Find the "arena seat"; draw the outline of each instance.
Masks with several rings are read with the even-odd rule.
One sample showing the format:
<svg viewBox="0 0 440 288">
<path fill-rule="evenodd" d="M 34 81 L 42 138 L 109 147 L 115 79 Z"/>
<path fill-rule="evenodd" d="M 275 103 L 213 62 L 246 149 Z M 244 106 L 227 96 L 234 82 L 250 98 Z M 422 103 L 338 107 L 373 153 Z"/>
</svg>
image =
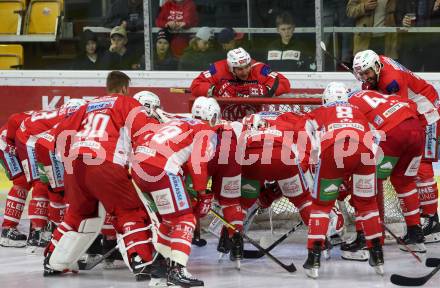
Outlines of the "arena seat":
<svg viewBox="0 0 440 288">
<path fill-rule="evenodd" d="M 24 15 L 26 6 L 25 0 L 0 0 L 0 19 L 2 19 L 2 23 L 0 26 L 0 34 L 5 34 L 20 35 L 21 31 L 22 23 L 22 15 Z"/>
<path fill-rule="evenodd" d="M 3 70 L 18 69 L 19 67 L 20 69 L 23 64 L 23 46 L 18 44 L 8 44 L 6 45 L 0 45 L 0 69 Z"/>
<path fill-rule="evenodd" d="M 26 20 L 25 34 L 56 34 L 57 32 L 59 18 L 61 11 L 62 1 L 56 0 L 31 0 L 27 13 Z"/>
</svg>

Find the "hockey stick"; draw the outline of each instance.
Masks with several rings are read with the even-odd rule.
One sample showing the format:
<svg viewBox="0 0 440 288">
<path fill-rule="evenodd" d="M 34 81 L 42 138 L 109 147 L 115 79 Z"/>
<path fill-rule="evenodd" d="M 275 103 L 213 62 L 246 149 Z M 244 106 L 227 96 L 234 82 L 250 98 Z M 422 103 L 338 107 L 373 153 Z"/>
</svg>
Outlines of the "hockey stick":
<svg viewBox="0 0 440 288">
<path fill-rule="evenodd" d="M 436 267 L 440 265 L 440 258 L 427 258 L 425 264 L 427 267 L 431 267 L 432 268 Z"/>
<path fill-rule="evenodd" d="M 418 255 L 413 251 L 398 237 L 384 224 L 382 224 L 382 225 L 387 232 L 395 239 L 398 243 L 406 248 L 408 252 L 410 252 L 419 263 L 422 263 L 422 261 Z"/>
<path fill-rule="evenodd" d="M 439 265 L 428 274 L 424 276 L 420 277 L 408 277 L 396 274 L 391 275 L 390 281 L 394 284 L 396 285 L 403 286 L 421 286 L 423 285 L 433 277 L 440 269 L 440 263 L 438 263 Z M 433 262 L 436 261 L 440 261 L 440 259 L 436 258 L 427 258 L 426 264 L 428 267 L 428 264 L 433 264 L 432 262 L 428 263 L 428 259 L 434 259 L 436 260 L 432 260 Z"/>
<path fill-rule="evenodd" d="M 301 220 L 299 223 L 295 225 L 292 229 L 287 232 L 275 241 L 268 247 L 264 250 L 264 251 L 269 252 L 282 242 L 291 234 L 297 230 L 303 223 Z M 262 257 L 265 255 L 263 251 L 258 250 L 244 250 L 244 258 L 253 259 L 257 259 Z"/>
<path fill-rule="evenodd" d="M 198 247 L 202 247 L 207 245 L 207 241 L 206 240 L 201 238 L 201 231 L 200 222 L 200 218 L 197 217 L 196 220 L 196 226 L 194 232 L 193 241 L 192 239 L 192 244 Z"/>
<path fill-rule="evenodd" d="M 91 262 L 85 262 L 87 263 L 82 262 L 78 262 L 79 271 L 80 270 L 90 270 L 92 269 L 99 264 L 109 257 L 112 253 L 118 249 L 118 245 L 115 245 L 115 246 L 97 259 Z"/>
<path fill-rule="evenodd" d="M 296 271 L 296 268 L 294 264 L 286 265 L 279 260 L 269 252 L 268 252 L 255 241 L 244 233 L 236 229 L 235 226 L 226 221 L 223 217 L 213 210 L 211 208 L 209 212 L 219 219 L 228 227 L 232 229 L 236 232 L 238 232 L 248 241 L 260 251 L 262 252 L 269 257 L 269 258 L 289 272 L 292 273 Z"/>
<path fill-rule="evenodd" d="M 334 56 L 334 55 L 327 51 L 325 43 L 322 40 L 320 43 L 321 48 L 324 52 L 327 55 L 336 61 L 336 63 L 342 67 L 349 72 L 353 74 L 353 70 L 350 68 L 344 63 L 339 59 Z"/>
</svg>

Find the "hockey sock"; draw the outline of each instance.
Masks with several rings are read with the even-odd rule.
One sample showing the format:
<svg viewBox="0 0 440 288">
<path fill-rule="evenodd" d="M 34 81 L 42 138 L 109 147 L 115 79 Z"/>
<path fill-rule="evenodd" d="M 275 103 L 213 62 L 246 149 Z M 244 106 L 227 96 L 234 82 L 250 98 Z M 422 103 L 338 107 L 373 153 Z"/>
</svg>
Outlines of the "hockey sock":
<svg viewBox="0 0 440 288">
<path fill-rule="evenodd" d="M 105 235 L 106 239 L 109 240 L 116 240 L 116 231 L 113 225 L 113 224 L 115 220 L 115 216 L 113 216 L 108 213 L 106 213 L 104 222 L 103 226 L 101 230 L 101 234 Z"/>
<path fill-rule="evenodd" d="M 33 229 L 41 229 L 47 225 L 48 215 L 48 210 L 49 204 L 48 193 L 49 193 L 47 185 L 44 184 L 39 181 L 35 181 L 33 184 L 32 197 L 29 204 L 29 209 L 28 213 L 31 221 L 31 225 Z"/>
<path fill-rule="evenodd" d="M 234 225 L 239 231 L 243 231 L 243 222 L 245 215 L 245 213 L 241 207 L 239 203 L 235 205 L 225 206 L 221 206 L 225 220 Z M 234 229 L 228 228 L 228 234 L 230 238 L 231 238 L 234 233 Z"/>
<path fill-rule="evenodd" d="M 438 189 L 436 180 L 434 178 L 434 173 L 433 168 L 431 162 L 424 162 L 422 161 L 420 165 L 419 170 L 417 176 L 417 183 L 416 181 L 417 189 L 419 194 L 421 210 L 423 215 L 427 215 L 432 216 L 437 212 L 438 206 Z"/>
<path fill-rule="evenodd" d="M 4 228 L 16 227 L 18 225 L 22 215 L 25 205 L 28 192 L 26 188 L 21 187 L 15 184 L 10 190 L 7 197 L 5 209 L 4 214 L 4 220 L 2 226 Z"/>
<path fill-rule="evenodd" d="M 372 240 L 377 238 L 381 238 L 381 242 L 383 245 L 383 236 L 380 218 L 378 209 L 370 211 L 360 211 L 357 217 L 356 216 L 356 221 L 360 221 L 365 235 L 366 243 L 368 248 L 372 248 L 374 246 Z"/>
<path fill-rule="evenodd" d="M 391 181 L 397 193 L 401 206 L 402 210 L 407 226 L 412 226 L 420 224 L 420 208 L 419 196 L 417 192 L 416 186 L 414 182 L 407 179 L 409 177 L 400 177 L 392 175 L 391 177 Z"/>
<path fill-rule="evenodd" d="M 63 195 L 60 193 L 49 192 L 49 201 L 50 201 L 48 209 L 48 215 L 49 221 L 53 222 L 54 223 L 58 226 L 63 220 L 65 214 L 66 206 Z"/>
<path fill-rule="evenodd" d="M 171 251 L 171 255 L 170 259 L 186 267 L 191 250 L 191 245 L 194 231 L 196 223 L 196 220 L 193 214 L 185 214 L 172 219 L 170 219 L 171 229 L 169 234 L 169 238 Z"/>
<path fill-rule="evenodd" d="M 329 214 L 332 207 L 334 203 L 332 202 L 325 205 L 319 205 L 316 203 L 311 204 L 311 210 L 309 222 L 308 236 L 307 247 L 309 249 L 313 249 L 315 242 L 319 242 L 324 243 L 325 241 L 329 223 Z"/>
<path fill-rule="evenodd" d="M 300 195 L 295 197 L 289 197 L 289 201 L 295 205 L 295 207 L 297 207 L 301 217 L 302 221 L 306 224 L 308 224 L 311 212 L 312 203 L 311 199 L 310 194 L 306 193 L 304 193 Z"/>
</svg>

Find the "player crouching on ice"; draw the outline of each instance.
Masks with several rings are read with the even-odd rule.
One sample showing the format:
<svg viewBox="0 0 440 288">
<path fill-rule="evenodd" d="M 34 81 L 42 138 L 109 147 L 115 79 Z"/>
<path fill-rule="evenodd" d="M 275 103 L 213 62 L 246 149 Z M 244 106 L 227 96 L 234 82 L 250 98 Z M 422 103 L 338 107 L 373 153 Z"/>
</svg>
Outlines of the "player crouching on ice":
<svg viewBox="0 0 440 288">
<path fill-rule="evenodd" d="M 56 150 L 64 148 L 67 136 L 72 137 L 68 157 L 62 151 L 58 151 L 62 156 L 65 169 L 65 188 L 67 200 L 69 204 L 64 220 L 53 233 L 50 243 L 46 249 L 44 264 L 44 275 L 48 276 L 60 274 L 65 271 L 76 270 L 78 260 L 97 237 L 104 221 L 103 215 L 98 212 L 98 202 L 102 203 L 106 211 L 115 218 L 113 225 L 122 238 L 119 244 L 125 248 L 130 268 L 138 280 L 146 280 L 150 278 L 151 265 L 153 261 L 153 250 L 148 216 L 144 206 L 133 185 L 128 170 L 128 157 L 132 149 L 130 142 L 137 142 L 137 132 L 153 121 L 145 112 L 145 108 L 136 100 L 127 96 L 130 78 L 122 72 L 114 71 L 107 76 L 107 90 L 110 95 L 95 99 L 83 106 L 69 118 L 59 124 L 56 131 Z"/>
<path fill-rule="evenodd" d="M 211 207 L 212 195 L 206 193 L 208 178 L 207 164 L 212 157 L 215 150 L 217 135 L 214 130 L 220 115 L 220 108 L 215 100 L 204 97 L 198 97 L 194 103 L 192 109 L 193 118 L 186 118 L 176 119 L 160 125 L 159 129 L 154 132 L 147 132 L 135 143 L 135 157 L 133 163 L 133 178 L 135 182 L 144 193 L 148 193 L 153 199 L 162 220 L 158 228 L 156 250 L 168 260 L 166 280 L 168 286 L 175 285 L 186 287 L 203 286 L 204 282 L 193 277 L 186 268 L 191 250 L 191 245 L 196 222 L 195 213 L 202 217 L 208 213 Z M 187 170 L 193 181 L 193 189 L 198 192 L 198 200 L 196 206 L 192 208 L 192 200 L 185 187 L 183 170 L 189 166 Z M 164 275 L 156 275 L 152 272 L 150 286 L 164 282 Z"/>
<path fill-rule="evenodd" d="M 303 266 L 307 275 L 312 278 L 317 278 L 320 265 L 321 252 L 324 246 L 329 223 L 329 214 L 338 196 L 339 187 L 347 176 L 351 176 L 353 185 L 352 190 L 352 198 L 363 228 L 370 256 L 369 261 L 370 266 L 374 267 L 376 272 L 382 275 L 384 262 L 382 249 L 383 241 L 381 224 L 376 199 L 376 191 L 375 156 L 372 151 L 372 136 L 368 125 L 368 121 L 358 108 L 348 103 L 346 90 L 330 86 L 324 91 L 323 100 L 324 105 L 311 112 L 306 116 L 304 125 L 312 144 L 312 157 L 316 157 L 317 165 L 312 194 L 312 203 L 307 243 L 308 257 Z"/>
</svg>

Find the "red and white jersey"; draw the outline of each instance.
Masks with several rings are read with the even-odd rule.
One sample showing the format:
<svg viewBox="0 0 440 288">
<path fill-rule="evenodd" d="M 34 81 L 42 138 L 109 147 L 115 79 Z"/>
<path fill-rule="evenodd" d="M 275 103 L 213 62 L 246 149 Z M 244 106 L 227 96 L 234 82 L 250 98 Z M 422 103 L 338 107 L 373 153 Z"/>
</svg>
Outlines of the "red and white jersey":
<svg viewBox="0 0 440 288">
<path fill-rule="evenodd" d="M 25 119 L 21 124 L 19 128 L 16 133 L 16 139 L 25 145 L 32 136 L 36 136 L 38 139 L 38 135 L 54 127 L 58 123 L 64 119 L 70 114 L 74 112 L 77 108 L 66 109 L 64 108 L 60 108 L 52 110 L 43 110 L 35 112 L 30 116 Z"/>
<path fill-rule="evenodd" d="M 350 104 L 357 106 L 366 117 L 370 123 L 374 126 L 376 130 L 380 130 L 387 132 L 405 120 L 411 118 L 417 118 L 416 111 L 411 107 L 410 103 L 403 101 L 402 97 L 395 95 L 386 95 L 372 90 L 356 91 L 350 95 L 348 100 Z M 414 104 L 410 99 L 410 101 Z"/>
<path fill-rule="evenodd" d="M 26 111 L 28 112 L 13 113 L 8 119 L 7 123 L 2 127 L 2 131 L 5 129 L 5 132 L 2 132 L 2 134 L 5 133 L 6 140 L 9 145 L 14 146 L 15 142 L 16 134 L 24 120 L 29 117 L 34 113 L 36 112 L 32 111 Z"/>
<path fill-rule="evenodd" d="M 440 119 L 439 108 L 440 106 L 438 93 L 433 85 L 422 79 L 399 63 L 392 59 L 384 56 L 380 56 L 380 60 L 383 65 L 379 77 L 378 88 L 379 92 L 387 94 L 396 94 L 405 99 L 410 99 L 416 103 L 418 113 L 424 116 L 425 124 L 432 124 Z"/>
<path fill-rule="evenodd" d="M 144 108 L 139 102 L 130 97 L 117 94 L 113 94 L 109 96 L 100 97 L 91 101 L 82 107 L 75 113 L 57 126 L 55 134 L 57 138 L 62 137 L 64 131 L 74 131 L 75 135 L 71 140 L 70 153 L 74 155 L 85 155 L 115 163 L 124 166 L 128 164 L 128 158 L 131 151 L 131 144 L 140 136 L 136 132 L 142 130 L 149 122 L 151 118 L 148 117 Z"/>
<path fill-rule="evenodd" d="M 348 103 L 338 102 L 324 105 L 312 111 L 307 114 L 307 119 L 305 123 L 305 130 L 311 135 L 312 145 L 314 149 L 318 148 L 321 152 L 333 145 L 337 141 L 347 137 L 347 133 L 339 133 L 341 132 L 352 131 L 353 138 L 350 137 L 351 140 L 362 142 L 364 139 L 366 133 L 370 131 L 368 120 L 366 118 L 359 108 Z"/>
<path fill-rule="evenodd" d="M 207 164 L 214 154 L 217 140 L 217 135 L 212 127 L 200 120 L 189 118 L 178 119 L 160 125 L 160 129 L 157 132 L 150 134 L 136 142 L 135 155 L 135 159 L 140 162 L 163 169 L 165 171 L 176 175 L 183 174 L 184 165 L 186 165 L 194 182 L 194 190 L 199 191 L 206 189 L 207 179 L 208 179 Z"/>
</svg>

